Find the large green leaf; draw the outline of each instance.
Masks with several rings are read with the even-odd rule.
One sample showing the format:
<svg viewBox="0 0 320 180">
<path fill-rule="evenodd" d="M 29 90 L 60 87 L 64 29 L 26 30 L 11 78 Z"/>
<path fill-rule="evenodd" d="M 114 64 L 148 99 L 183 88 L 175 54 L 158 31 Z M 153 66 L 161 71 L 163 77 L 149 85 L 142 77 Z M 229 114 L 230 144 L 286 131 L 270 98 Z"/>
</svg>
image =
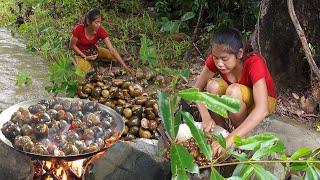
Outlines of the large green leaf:
<svg viewBox="0 0 320 180">
<path fill-rule="evenodd" d="M 233 151 L 229 153 L 231 154 L 229 155 L 231 155 L 241 162 L 242 161 L 247 161 L 248 160 L 247 156 L 248 155 L 243 152 L 241 154 L 237 153 L 239 152 Z"/>
<path fill-rule="evenodd" d="M 320 169 L 316 167 L 314 167 L 314 169 L 317 174 L 320 180 Z M 319 164 L 318 162 L 317 164 Z"/>
<path fill-rule="evenodd" d="M 247 179 L 248 179 L 252 176 L 254 172 L 254 168 L 250 165 L 246 165 L 248 164 L 244 165 L 242 169 L 240 170 L 240 174 L 239 174 L 241 178 L 246 180 Z"/>
<path fill-rule="evenodd" d="M 305 180 L 319 180 L 320 178 L 320 176 L 315 169 L 312 168 L 314 167 L 309 166 L 306 170 Z"/>
<path fill-rule="evenodd" d="M 277 180 L 277 177 L 273 175 L 273 174 L 268 171 L 264 169 L 263 168 L 263 167 L 257 164 L 252 164 L 251 166 L 253 167 L 256 174 L 260 180 Z"/>
<path fill-rule="evenodd" d="M 222 148 L 223 147 L 226 151 L 227 146 L 226 148 L 226 141 L 224 137 L 223 138 L 222 134 L 220 134 L 214 133 L 214 136 Z"/>
<path fill-rule="evenodd" d="M 220 97 L 216 95 L 205 92 L 200 92 L 198 88 L 192 88 L 188 89 L 179 91 L 178 95 L 182 98 L 193 102 L 200 102 L 206 105 L 207 108 L 216 113 L 224 117 L 227 117 L 227 110 L 234 113 L 234 112 L 238 112 L 240 108 L 240 104 L 238 100 L 233 98 L 228 97 L 226 96 Z"/>
<path fill-rule="evenodd" d="M 173 21 L 169 20 L 165 22 L 161 28 L 162 29 L 160 31 L 168 33 L 172 34 L 171 33 L 179 32 L 180 27 L 180 23 L 179 23 L 175 21 Z"/>
<path fill-rule="evenodd" d="M 188 112 L 184 112 L 182 113 L 184 121 L 187 124 L 191 131 L 192 135 L 195 139 L 196 140 L 201 151 L 206 157 L 207 159 L 211 161 L 212 159 L 212 149 L 211 145 L 207 143 L 204 137 L 204 133 L 195 126 L 194 121 L 192 115 Z"/>
<path fill-rule="evenodd" d="M 310 158 L 315 158 L 320 159 L 320 148 L 317 148 L 319 149 L 316 149 L 310 154 Z"/>
<path fill-rule="evenodd" d="M 291 160 L 295 160 L 301 157 L 306 156 L 312 153 L 312 150 L 309 148 L 303 147 L 299 149 L 295 152 L 294 152 L 290 158 Z"/>
<path fill-rule="evenodd" d="M 261 157 L 268 155 L 272 153 L 280 153 L 280 154 L 284 152 L 285 148 L 285 145 L 280 140 L 276 140 L 273 145 L 272 145 L 258 149 L 254 154 L 251 159 L 254 160 L 260 160 Z"/>
<path fill-rule="evenodd" d="M 186 13 L 181 17 L 181 21 L 186 21 L 193 18 L 195 15 L 195 13 L 191 11 Z"/>
<path fill-rule="evenodd" d="M 142 60 L 143 64 L 147 64 L 152 67 L 156 67 L 158 65 L 157 58 L 157 51 L 156 47 L 152 46 L 149 45 L 152 44 L 152 41 L 147 38 L 145 34 L 143 34 L 140 40 L 141 41 L 141 45 L 139 53 L 140 53 L 140 57 Z"/>
<path fill-rule="evenodd" d="M 188 175 L 187 177 L 186 172 L 187 171 L 191 173 L 199 173 L 199 169 L 197 165 L 194 162 L 193 158 L 187 150 L 182 146 L 178 144 L 172 144 L 170 148 L 171 167 L 172 177 L 173 179 L 177 179 L 181 180 L 188 179 Z"/>
<path fill-rule="evenodd" d="M 294 162 L 296 163 L 291 163 L 290 165 L 290 169 L 294 171 L 296 171 L 305 170 L 307 167 L 307 163 L 305 162 Z"/>
<path fill-rule="evenodd" d="M 242 138 L 238 136 L 235 136 L 233 139 L 235 145 L 241 149 L 248 150 L 258 150 L 258 149 L 267 147 L 272 146 L 276 144 L 281 140 L 272 134 L 264 133 L 265 134 L 261 134 L 249 137 L 245 139 Z M 282 144 L 284 143 L 280 142 L 278 147 L 275 148 L 275 150 L 283 149 L 282 148 Z"/>
<path fill-rule="evenodd" d="M 222 176 L 220 174 L 214 167 L 211 167 L 211 169 L 210 180 L 223 180 L 226 179 Z"/>
<path fill-rule="evenodd" d="M 179 118 L 174 119 L 174 113 L 178 99 L 179 98 L 175 97 L 171 99 L 164 93 L 160 91 L 158 91 L 158 96 L 159 102 L 158 100 L 159 108 L 159 115 L 162 120 L 163 124 L 171 139 L 172 140 L 174 140 L 178 131 L 178 129 L 180 122 Z"/>
</svg>

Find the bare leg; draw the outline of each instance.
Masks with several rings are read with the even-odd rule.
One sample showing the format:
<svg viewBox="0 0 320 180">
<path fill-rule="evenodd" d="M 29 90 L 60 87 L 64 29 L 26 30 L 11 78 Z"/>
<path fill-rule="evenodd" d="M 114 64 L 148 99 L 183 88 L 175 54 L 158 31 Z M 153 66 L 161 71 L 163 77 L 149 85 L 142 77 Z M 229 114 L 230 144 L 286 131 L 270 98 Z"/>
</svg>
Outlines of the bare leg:
<svg viewBox="0 0 320 180">
<path fill-rule="evenodd" d="M 233 84 L 229 85 L 226 91 L 226 95 L 233 97 L 239 100 L 240 100 L 240 109 L 238 113 L 229 113 L 229 117 L 232 122 L 232 124 L 236 127 L 237 127 L 244 121 L 248 114 L 247 107 L 242 98 L 242 93 L 240 87 L 240 85 L 235 83 L 236 84 Z"/>
<path fill-rule="evenodd" d="M 218 95 L 224 95 L 226 88 L 227 87 L 220 87 L 223 86 L 227 86 L 227 84 L 223 84 L 223 83 L 217 81 L 217 79 L 212 79 L 208 81 L 206 88 L 207 92 Z M 225 119 L 221 116 L 213 112 L 210 112 L 210 114 L 212 118 L 215 122 L 218 125 L 226 129 L 227 129 L 227 127 Z"/>
</svg>

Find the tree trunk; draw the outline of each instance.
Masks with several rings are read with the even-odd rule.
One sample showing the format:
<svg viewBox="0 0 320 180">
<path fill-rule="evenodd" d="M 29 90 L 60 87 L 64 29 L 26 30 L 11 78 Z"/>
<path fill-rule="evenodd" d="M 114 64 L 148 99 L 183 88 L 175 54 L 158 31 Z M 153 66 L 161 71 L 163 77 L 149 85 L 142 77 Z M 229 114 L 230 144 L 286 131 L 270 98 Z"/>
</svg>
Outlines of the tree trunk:
<svg viewBox="0 0 320 180">
<path fill-rule="evenodd" d="M 261 54 L 265 57 L 268 67 L 277 84 L 285 87 L 294 89 L 309 88 L 310 83 L 310 66 L 305 58 L 305 54 L 302 48 L 301 42 L 289 15 L 288 10 L 287 1 L 279 0 L 263 0 L 262 3 L 260 19 L 253 34 L 253 39 L 252 44 L 255 50 L 261 50 Z M 319 57 L 320 49 L 320 25 L 319 27 L 320 19 L 320 0 L 309 1 L 297 0 L 294 3 L 294 10 L 305 34 L 308 42 L 314 46 L 316 50 L 316 54 L 314 54 L 314 60 L 318 67 L 320 63 Z"/>
</svg>

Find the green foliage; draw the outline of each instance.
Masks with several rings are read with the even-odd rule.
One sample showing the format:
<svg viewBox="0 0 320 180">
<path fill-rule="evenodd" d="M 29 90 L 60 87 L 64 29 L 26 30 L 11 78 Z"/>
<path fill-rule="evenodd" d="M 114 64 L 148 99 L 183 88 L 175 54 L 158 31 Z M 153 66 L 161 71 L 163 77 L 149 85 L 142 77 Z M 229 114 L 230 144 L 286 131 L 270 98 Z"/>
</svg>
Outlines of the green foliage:
<svg viewBox="0 0 320 180">
<path fill-rule="evenodd" d="M 172 179 L 182 180 L 183 179 L 188 179 L 188 177 L 186 173 L 186 171 L 192 173 L 199 173 L 199 169 L 197 165 L 192 161 L 194 161 L 193 158 L 189 152 L 182 146 L 178 144 L 173 144 L 170 148 L 171 161 L 171 165 Z"/>
<path fill-rule="evenodd" d="M 179 102 L 179 98 L 176 96 L 172 98 L 170 98 L 164 93 L 160 91 L 158 91 L 159 110 L 159 114 L 161 118 L 165 128 L 167 131 L 171 140 L 175 140 L 176 135 L 178 131 L 179 126 L 181 121 L 181 118 L 175 118 L 174 113 Z M 177 117 L 181 117 L 181 114 L 177 114 Z"/>
<path fill-rule="evenodd" d="M 210 180 L 224 180 L 224 177 L 220 175 L 218 171 L 213 167 L 211 167 L 211 169 Z"/>
<path fill-rule="evenodd" d="M 19 72 L 18 73 L 16 77 L 16 85 L 20 86 L 27 85 L 31 84 L 32 82 L 31 76 L 29 72 L 24 70 L 23 70 Z"/>
<path fill-rule="evenodd" d="M 210 93 L 204 92 L 200 92 L 199 89 L 195 88 L 190 88 L 190 89 L 179 91 L 179 96 L 184 99 L 187 100 L 195 102 L 200 102 L 206 105 L 207 108 L 216 113 L 224 117 L 227 117 L 227 111 L 233 112 L 237 112 L 239 110 L 240 106 L 240 105 L 239 101 L 233 98 L 226 96 L 219 97 L 219 96 Z"/>
<path fill-rule="evenodd" d="M 147 36 L 143 34 L 141 38 L 140 59 L 141 57 L 143 64 L 149 64 L 147 65 L 151 68 L 155 68 L 154 67 L 158 66 L 157 57 L 157 50 L 155 46 L 152 46 L 153 42 L 146 37 Z"/>
<path fill-rule="evenodd" d="M 16 20 L 16 18 L 15 14 L 12 14 L 9 9 L 11 6 L 11 9 L 14 5 L 14 1 L 1 0 L 0 3 L 0 10 L 1 8 L 0 15 L 0 26 L 3 27 L 1 26 L 6 26 L 12 23 Z M 18 12 L 18 9 L 14 8 L 12 9 Z"/>
<path fill-rule="evenodd" d="M 47 87 L 47 90 L 51 93 L 55 94 L 62 93 L 66 95 L 66 96 L 73 97 L 75 96 L 78 84 L 78 77 L 75 73 L 76 69 L 71 63 L 72 62 L 68 59 L 62 59 L 54 62 L 50 65 L 49 72 L 50 81 L 52 85 L 49 87 Z"/>
<path fill-rule="evenodd" d="M 226 150 L 227 146 L 226 148 L 226 141 L 224 137 L 220 134 L 218 134 L 214 133 L 213 135 L 218 142 L 222 147 L 223 148 Z"/>
<path fill-rule="evenodd" d="M 285 147 L 282 141 L 278 138 L 271 134 L 264 134 L 262 135 L 258 135 L 250 137 L 246 139 L 243 139 L 239 137 L 238 136 L 233 138 L 235 145 L 240 148 L 246 150 L 255 150 L 255 152 L 251 158 L 253 160 L 259 160 L 263 157 L 272 153 L 276 153 L 283 154 L 285 149 Z"/>
<path fill-rule="evenodd" d="M 174 33 L 179 32 L 180 28 L 183 24 L 184 23 L 189 20 L 195 17 L 195 13 L 191 11 L 192 12 L 187 12 L 179 19 L 181 20 L 170 20 L 166 17 L 162 17 L 160 21 L 158 22 L 161 28 L 160 31 L 163 32 L 170 34 Z"/>
<path fill-rule="evenodd" d="M 260 134 L 246 138 L 242 138 L 237 136 L 233 139 L 236 148 L 243 151 L 240 153 L 233 149 L 227 149 L 226 153 L 239 161 L 230 163 L 230 164 L 237 164 L 231 177 L 227 178 L 229 180 L 233 180 L 248 179 L 252 178 L 262 180 L 275 180 L 278 178 L 270 172 L 264 169 L 260 163 L 274 163 L 279 162 L 283 164 L 288 171 L 305 171 L 305 179 L 319 179 L 320 167 L 320 149 L 312 150 L 308 148 L 301 148 L 295 152 L 289 158 L 285 153 L 285 147 L 282 141 L 277 137 L 271 134 Z M 228 109 L 236 112 L 239 108 L 239 102 L 229 99 L 226 101 L 222 98 L 214 97 L 214 101 L 204 93 L 191 88 L 186 90 L 179 91 L 176 95 L 168 96 L 158 91 L 160 113 L 165 127 L 171 139 L 171 144 L 170 148 L 174 147 L 174 149 L 170 149 L 171 155 L 171 165 L 174 179 L 188 179 L 186 172 L 193 173 L 195 172 L 196 166 L 188 154 L 186 155 L 187 152 L 185 148 L 176 144 L 175 138 L 182 116 L 184 121 L 189 127 L 194 138 L 199 146 L 200 150 L 208 159 L 212 160 L 211 173 L 211 179 L 224 179 L 214 167 L 228 164 L 229 163 L 221 164 L 217 163 L 217 159 L 212 159 L 212 150 L 211 145 L 206 143 L 203 132 L 196 128 L 193 118 L 190 113 L 179 110 L 177 105 L 178 101 L 177 97 L 192 101 L 193 102 L 201 102 L 212 107 L 220 106 L 224 110 Z M 215 137 L 221 146 L 225 148 L 226 147 L 225 140 L 221 135 L 215 135 Z M 278 155 L 274 157 L 280 157 L 280 159 L 274 158 L 266 161 L 273 153 Z M 213 109 L 214 113 L 218 111 Z"/>
<path fill-rule="evenodd" d="M 193 118 L 190 113 L 178 110 L 175 114 L 179 103 L 180 97 L 185 99 L 185 94 L 183 93 L 174 94 L 174 95 L 170 97 L 163 93 L 158 90 L 159 106 L 159 114 L 162 120 L 162 122 L 168 134 L 171 141 L 170 151 L 171 167 L 173 176 L 172 179 L 188 179 L 188 176 L 186 175 L 186 171 L 192 173 L 198 173 L 198 166 L 193 161 L 192 157 L 185 148 L 177 144 L 175 138 L 178 131 L 179 126 L 181 122 L 181 117 L 183 117 L 184 122 L 188 125 L 190 129 L 193 136 L 196 140 L 202 153 L 210 160 L 212 160 L 212 156 L 213 154 L 211 145 L 206 143 L 204 136 L 204 133 L 195 126 Z M 199 92 L 195 91 L 185 90 L 190 93 L 188 95 L 194 96 L 193 101 L 197 101 L 201 100 L 201 94 L 203 93 L 198 94 Z M 214 174 L 212 176 L 216 178 L 217 174 Z M 227 106 L 231 104 L 226 104 Z"/>
<path fill-rule="evenodd" d="M 201 151 L 206 157 L 208 160 L 212 161 L 212 154 L 213 154 L 211 145 L 207 143 L 205 139 L 204 132 L 203 132 L 196 127 L 194 123 L 194 120 L 192 116 L 189 112 L 183 112 L 183 118 L 185 123 L 187 124 L 191 131 L 192 135 L 196 140 L 199 147 Z"/>
<path fill-rule="evenodd" d="M 155 70 L 157 71 L 164 74 L 168 76 L 171 76 L 172 78 L 170 85 L 174 89 L 180 80 L 186 83 L 188 82 L 188 79 L 190 75 L 190 71 L 188 69 L 184 69 L 180 70 L 172 69 L 167 67 L 165 68 L 159 68 Z"/>
<path fill-rule="evenodd" d="M 293 154 L 292 155 L 290 158 L 291 160 L 295 160 L 301 157 L 307 156 L 308 155 L 312 153 L 312 150 L 308 148 L 303 147 L 299 149 Z"/>
</svg>

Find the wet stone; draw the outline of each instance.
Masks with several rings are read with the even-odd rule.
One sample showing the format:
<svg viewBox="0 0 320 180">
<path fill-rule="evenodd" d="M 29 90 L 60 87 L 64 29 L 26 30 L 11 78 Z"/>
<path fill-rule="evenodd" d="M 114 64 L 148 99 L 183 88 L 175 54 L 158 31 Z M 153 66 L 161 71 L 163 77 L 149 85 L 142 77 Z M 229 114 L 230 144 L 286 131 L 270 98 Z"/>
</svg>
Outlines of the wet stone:
<svg viewBox="0 0 320 180">
<path fill-rule="evenodd" d="M 33 176 L 32 175 L 32 164 L 30 159 L 26 156 L 18 152 L 7 146 L 7 145 L 0 141 L 0 180 L 6 180 L 10 179 L 19 180 L 31 180 Z"/>
<path fill-rule="evenodd" d="M 151 179 L 158 180 L 171 179 L 170 169 L 169 162 L 160 156 L 157 146 L 157 140 L 147 140 L 137 139 L 135 143 L 133 142 L 123 142 L 121 141 L 112 146 L 105 155 L 93 163 L 89 170 L 89 173 L 86 173 L 86 179 L 103 180 L 111 180 L 144 179 Z"/>
</svg>

